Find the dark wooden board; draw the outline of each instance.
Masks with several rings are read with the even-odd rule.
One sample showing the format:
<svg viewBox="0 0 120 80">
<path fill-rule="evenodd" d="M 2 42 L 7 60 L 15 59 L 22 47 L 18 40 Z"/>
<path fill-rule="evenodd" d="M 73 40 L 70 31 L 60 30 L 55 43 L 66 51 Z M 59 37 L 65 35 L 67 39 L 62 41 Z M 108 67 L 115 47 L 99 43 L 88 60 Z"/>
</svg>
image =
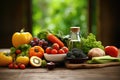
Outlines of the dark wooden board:
<svg viewBox="0 0 120 80">
<path fill-rule="evenodd" d="M 111 62 L 103 64 L 89 64 L 85 63 L 77 64 L 72 64 L 68 62 L 65 63 L 66 68 L 73 69 L 86 68 L 99 68 L 111 66 L 120 66 L 120 62 Z"/>
</svg>

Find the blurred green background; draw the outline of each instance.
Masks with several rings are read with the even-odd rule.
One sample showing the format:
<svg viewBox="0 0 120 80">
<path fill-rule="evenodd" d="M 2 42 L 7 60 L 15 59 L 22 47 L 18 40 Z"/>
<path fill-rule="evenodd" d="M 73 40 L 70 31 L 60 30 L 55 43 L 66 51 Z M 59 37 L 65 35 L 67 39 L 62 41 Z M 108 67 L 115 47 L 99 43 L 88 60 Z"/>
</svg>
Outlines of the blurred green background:
<svg viewBox="0 0 120 80">
<path fill-rule="evenodd" d="M 118 34 L 120 34 L 120 10 L 119 12 L 120 4 L 119 6 L 120 2 L 119 0 L 13 0 L 11 3 L 11 0 L 1 0 L 0 5 L 0 11 L 1 9 L 0 16 L 0 22 L 1 26 L 0 33 L 1 38 L 0 39 L 0 47 L 2 48 L 11 47 L 12 45 L 11 40 L 9 40 L 14 32 L 20 31 L 21 28 L 25 27 L 26 31 L 28 31 L 34 35 L 32 36 L 36 36 L 40 31 L 49 29 L 53 31 L 56 33 L 62 32 L 65 35 L 70 33 L 70 32 L 69 28 L 72 26 L 79 26 L 81 29 L 81 35 L 84 37 L 83 35 L 90 33 L 96 34 L 97 40 L 103 41 L 102 42 L 104 46 L 109 45 L 115 45 L 119 47 L 120 47 L 120 38 Z"/>
<path fill-rule="evenodd" d="M 86 34 L 88 31 L 87 25 L 88 13 L 88 0 L 32 0 L 32 17 L 33 23 L 32 30 L 32 34 L 35 36 L 42 30 L 48 29 L 54 32 L 54 33 L 58 33 L 61 32 L 65 35 L 69 34 L 69 28 L 73 26 L 77 26 L 80 27 L 81 31 L 82 36 L 83 35 L 87 35 Z"/>
</svg>

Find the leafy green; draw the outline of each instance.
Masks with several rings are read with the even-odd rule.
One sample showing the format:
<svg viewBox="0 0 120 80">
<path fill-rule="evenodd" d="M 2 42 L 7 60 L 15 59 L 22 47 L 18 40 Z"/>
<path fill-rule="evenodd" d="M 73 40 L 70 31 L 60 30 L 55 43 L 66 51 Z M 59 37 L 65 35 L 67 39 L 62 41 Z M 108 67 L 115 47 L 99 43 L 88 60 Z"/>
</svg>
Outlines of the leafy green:
<svg viewBox="0 0 120 80">
<path fill-rule="evenodd" d="M 10 54 L 14 59 L 16 56 L 16 49 L 17 50 L 21 50 L 21 53 L 19 54 L 17 54 L 17 56 L 29 56 L 28 52 L 29 52 L 30 47 L 31 49 L 31 45 L 27 44 L 23 44 L 18 47 L 17 48 L 13 47 L 10 48 Z"/>
<path fill-rule="evenodd" d="M 97 41 L 96 38 L 96 36 L 94 34 L 90 33 L 87 37 L 87 38 L 82 37 L 81 40 L 80 47 L 83 51 L 83 52 L 87 54 L 90 49 L 95 48 L 99 48 L 104 49 L 104 46 L 103 46 L 101 41 Z"/>
<path fill-rule="evenodd" d="M 10 50 L 10 54 L 14 54 L 16 50 L 16 48 L 15 47 L 11 47 Z"/>
<path fill-rule="evenodd" d="M 40 31 L 37 35 L 38 38 L 47 40 L 47 33 L 48 35 L 47 30 L 42 30 L 44 31 Z"/>
<path fill-rule="evenodd" d="M 27 44 L 22 44 L 24 45 L 20 45 L 17 49 L 20 49 L 21 51 L 25 51 L 24 52 L 29 50 L 30 47 L 31 49 L 31 45 Z"/>
</svg>

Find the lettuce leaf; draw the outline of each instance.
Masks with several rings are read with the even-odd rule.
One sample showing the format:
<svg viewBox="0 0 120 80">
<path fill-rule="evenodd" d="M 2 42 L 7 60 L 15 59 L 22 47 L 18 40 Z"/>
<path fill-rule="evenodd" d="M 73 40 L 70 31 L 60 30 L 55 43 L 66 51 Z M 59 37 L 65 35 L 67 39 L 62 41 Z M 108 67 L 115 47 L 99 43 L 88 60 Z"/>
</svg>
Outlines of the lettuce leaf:
<svg viewBox="0 0 120 80">
<path fill-rule="evenodd" d="M 94 34 L 90 33 L 89 34 L 87 37 L 88 38 L 81 37 L 81 40 L 80 47 L 83 51 L 83 52 L 87 54 L 90 49 L 95 48 L 99 48 L 104 49 L 104 46 L 103 46 L 101 41 L 97 41 L 96 38 L 96 36 Z"/>
</svg>

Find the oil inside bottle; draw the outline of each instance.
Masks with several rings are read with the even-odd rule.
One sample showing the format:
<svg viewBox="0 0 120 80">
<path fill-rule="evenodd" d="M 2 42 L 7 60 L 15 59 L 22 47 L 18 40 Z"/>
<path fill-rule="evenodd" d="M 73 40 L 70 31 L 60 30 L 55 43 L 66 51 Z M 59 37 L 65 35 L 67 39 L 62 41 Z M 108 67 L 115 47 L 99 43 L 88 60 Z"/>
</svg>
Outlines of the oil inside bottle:
<svg viewBox="0 0 120 80">
<path fill-rule="evenodd" d="M 69 50 L 73 49 L 74 48 L 78 48 L 79 50 L 80 46 L 80 41 L 76 40 L 70 40 L 69 45 Z"/>
</svg>

